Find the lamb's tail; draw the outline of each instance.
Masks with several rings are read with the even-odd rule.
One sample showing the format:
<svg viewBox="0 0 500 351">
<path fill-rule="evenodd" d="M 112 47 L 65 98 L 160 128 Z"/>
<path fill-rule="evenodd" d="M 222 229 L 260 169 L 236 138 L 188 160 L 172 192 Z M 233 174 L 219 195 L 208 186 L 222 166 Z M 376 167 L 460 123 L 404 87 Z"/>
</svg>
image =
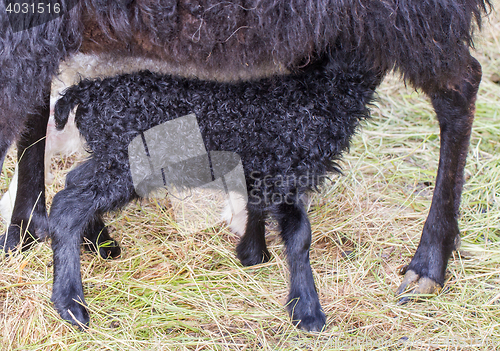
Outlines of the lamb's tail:
<svg viewBox="0 0 500 351">
<path fill-rule="evenodd" d="M 54 109 L 54 118 L 56 123 L 56 127 L 59 131 L 64 128 L 68 120 L 70 112 L 78 105 L 84 104 L 89 98 L 89 94 L 91 90 L 91 86 L 95 85 L 97 83 L 95 81 L 87 80 L 82 80 L 79 84 L 71 86 L 71 87 L 65 90 L 62 96 L 56 103 Z"/>
</svg>

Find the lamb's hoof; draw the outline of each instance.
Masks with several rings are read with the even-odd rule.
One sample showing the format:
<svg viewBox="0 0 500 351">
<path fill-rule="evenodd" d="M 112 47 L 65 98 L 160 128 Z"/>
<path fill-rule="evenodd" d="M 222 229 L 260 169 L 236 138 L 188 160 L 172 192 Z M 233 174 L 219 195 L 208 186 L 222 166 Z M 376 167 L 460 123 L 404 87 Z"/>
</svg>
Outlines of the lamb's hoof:
<svg viewBox="0 0 500 351">
<path fill-rule="evenodd" d="M 441 285 L 430 278 L 426 277 L 420 277 L 417 273 L 412 270 L 408 270 L 404 272 L 405 275 L 403 280 L 396 292 L 396 294 L 399 298 L 398 304 L 400 305 L 405 304 L 411 301 L 418 300 L 424 297 L 434 296 L 438 294 L 442 288 Z"/>
<path fill-rule="evenodd" d="M 112 239 L 106 242 L 100 244 L 99 249 L 99 254 L 102 258 L 107 259 L 114 259 L 120 257 L 121 253 L 121 249 L 117 241 L 116 241 Z"/>
<path fill-rule="evenodd" d="M 89 325 L 89 320 L 90 320 L 88 311 L 85 305 L 81 303 L 77 302 L 73 300 L 62 307 L 55 306 L 61 318 L 83 331 L 87 329 Z"/>
<path fill-rule="evenodd" d="M 121 250 L 119 245 L 117 241 L 112 238 L 109 234 L 108 228 L 104 224 L 101 219 L 97 219 L 94 223 L 90 224 L 88 229 L 85 234 L 84 241 L 84 249 L 90 252 L 99 254 L 100 257 L 104 259 L 111 259 L 118 258 L 121 254 Z"/>
<path fill-rule="evenodd" d="M 247 267 L 256 265 L 268 262 L 269 261 L 271 256 L 267 249 L 266 249 L 258 253 L 254 253 L 250 254 L 247 252 L 243 254 L 244 253 L 238 253 L 238 257 L 243 266 Z"/>
<path fill-rule="evenodd" d="M 106 259 L 112 259 L 120 257 L 121 253 L 121 249 L 117 241 L 113 239 L 106 240 L 108 241 L 98 243 L 98 250 L 94 243 L 85 243 L 84 246 L 85 250 L 94 253 L 98 253 L 101 258 Z"/>
<path fill-rule="evenodd" d="M 307 306 L 303 302 L 301 305 L 300 300 L 294 304 L 293 300 L 288 304 L 292 320 L 292 323 L 300 329 L 309 332 L 320 332 L 324 328 L 326 321 L 326 317 L 319 304 L 320 303 L 313 303 L 314 306 Z"/>
</svg>

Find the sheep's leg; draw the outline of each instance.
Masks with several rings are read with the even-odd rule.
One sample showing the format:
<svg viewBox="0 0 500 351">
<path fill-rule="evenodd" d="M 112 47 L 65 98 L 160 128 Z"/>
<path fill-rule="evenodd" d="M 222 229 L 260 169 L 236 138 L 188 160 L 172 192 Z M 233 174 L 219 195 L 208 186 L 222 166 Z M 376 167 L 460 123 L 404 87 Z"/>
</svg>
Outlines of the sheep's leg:
<svg viewBox="0 0 500 351">
<path fill-rule="evenodd" d="M 408 301 L 412 295 L 435 294 L 440 290 L 444 283 L 446 267 L 453 250 L 457 248 L 459 241 L 459 229 L 458 225 L 459 207 L 463 183 L 463 176 L 474 114 L 476 96 L 481 77 L 481 65 L 471 56 L 469 63 L 469 75 L 463 78 L 459 85 L 450 89 L 435 90 L 429 93 L 440 124 L 441 140 L 440 159 L 435 188 L 431 206 L 416 253 L 409 265 L 404 270 L 405 276 L 402 283 L 397 291 L 398 296 L 407 292 L 411 294 L 401 297 L 400 303 Z M 412 287 L 415 282 L 416 286 Z"/>
<path fill-rule="evenodd" d="M 309 250 L 311 242 L 311 230 L 309 220 L 302 204 L 292 204 L 282 203 L 275 214 L 281 229 L 281 235 L 285 245 L 290 272 L 290 290 L 288 299 L 287 308 L 291 316 L 292 322 L 302 329 L 309 331 L 319 331 L 323 328 L 326 318 L 322 310 L 317 293 L 309 260 Z"/>
<path fill-rule="evenodd" d="M 18 184 L 15 203 L 10 224 L 7 233 L 0 236 L 0 248 L 7 252 L 19 248 L 23 251 L 28 249 L 39 240 L 43 240 L 48 235 L 48 223 L 45 199 L 44 164 L 45 140 L 48 120 L 50 115 L 50 90 L 45 89 L 49 91 L 46 95 L 45 103 L 37 114 L 29 115 L 25 128 L 18 142 Z M 117 243 L 109 235 L 101 219 L 96 217 L 89 225 L 85 233 L 85 247 L 91 251 L 97 252 L 104 258 L 120 256 L 120 249 Z M 4 147 L 0 148 L 5 154 L 9 146 L 7 142 Z"/>
<path fill-rule="evenodd" d="M 270 254 L 266 247 L 265 234 L 265 215 L 261 211 L 253 209 L 247 205 L 247 222 L 245 228 L 245 232 L 240 241 L 237 247 L 237 255 L 241 262 L 245 266 L 250 266 L 269 261 L 270 257 Z"/>
<path fill-rule="evenodd" d="M 19 247 L 22 251 L 28 249 L 40 239 L 45 238 L 48 232 L 48 223 L 45 200 L 44 167 L 44 155 L 46 130 L 50 112 L 50 89 L 45 89 L 46 93 L 45 103 L 36 114 L 29 115 L 25 128 L 18 142 L 18 161 L 19 173 L 17 193 L 10 225 L 6 233 L 0 236 L 0 245 L 5 251 L 14 250 Z"/>
</svg>

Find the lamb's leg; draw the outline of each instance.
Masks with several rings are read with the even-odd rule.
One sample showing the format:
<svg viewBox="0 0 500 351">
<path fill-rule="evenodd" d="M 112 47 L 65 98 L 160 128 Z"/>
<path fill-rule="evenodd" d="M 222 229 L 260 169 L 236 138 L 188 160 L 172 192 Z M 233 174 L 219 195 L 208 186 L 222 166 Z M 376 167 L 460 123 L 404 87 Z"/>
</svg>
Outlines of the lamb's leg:
<svg viewBox="0 0 500 351">
<path fill-rule="evenodd" d="M 96 215 L 93 203 L 93 193 L 74 187 L 68 187 L 55 195 L 51 208 L 50 221 L 50 234 L 52 242 L 54 269 L 54 278 L 52 300 L 56 309 L 62 318 L 73 324 L 82 327 L 88 325 L 89 316 L 84 299 L 80 270 L 80 245 L 85 229 Z"/>
<path fill-rule="evenodd" d="M 458 225 L 459 207 L 463 183 L 463 174 L 468 150 L 472 124 L 474 116 L 476 96 L 481 77 L 481 66 L 474 58 L 470 57 L 468 68 L 468 76 L 464 77 L 458 86 L 447 89 L 428 91 L 439 121 L 441 132 L 441 145 L 439 167 L 430 211 L 424 227 L 420 242 L 414 257 L 404 271 L 405 276 L 396 294 L 400 295 L 407 291 L 412 294 L 435 294 L 441 289 L 444 283 L 446 269 L 449 258 L 459 242 L 459 229 Z M 403 296 L 399 302 L 405 303 L 412 296 Z M 414 282 L 416 287 L 409 289 Z"/>
<path fill-rule="evenodd" d="M 84 243 L 84 249 L 91 252 L 98 253 L 103 258 L 116 258 L 120 256 L 121 252 L 118 242 L 111 238 L 101 216 L 96 214 L 95 216 L 89 219 L 88 224 L 84 232 L 83 245 Z M 66 187 L 69 188 L 77 187 L 84 188 L 88 181 L 89 174 L 85 171 L 80 171 L 76 172 L 70 172 L 66 178 Z M 87 170 L 91 165 L 90 163 L 81 165 L 81 169 Z"/>
<path fill-rule="evenodd" d="M 48 222 L 45 201 L 44 163 L 45 136 L 50 110 L 49 104 L 50 98 L 50 89 L 45 89 L 46 97 L 44 106 L 40 107 L 39 112 L 29 116 L 23 132 L 18 142 L 18 161 L 19 173 L 17 193 L 10 225 L 6 234 L 0 235 L 0 246 L 6 251 L 18 249 L 25 250 L 29 248 L 40 239 L 45 238 L 48 232 Z"/>
<path fill-rule="evenodd" d="M 237 255 L 241 262 L 245 266 L 250 266 L 265 262 L 267 262 L 270 258 L 269 250 L 267 250 L 265 238 L 265 215 L 261 211 L 253 209 L 247 204 L 247 221 L 244 234 L 241 238 L 237 248 Z"/>
<path fill-rule="evenodd" d="M 309 259 L 309 250 L 311 242 L 311 230 L 309 220 L 302 204 L 295 204 L 291 205 L 284 203 L 277 206 L 277 210 L 275 214 L 281 229 L 281 235 L 285 245 L 290 271 L 290 291 L 288 299 L 287 308 L 291 316 L 292 321 L 300 328 L 309 331 L 319 331 L 323 328 L 326 319 L 321 307 L 315 285 Z"/>
<path fill-rule="evenodd" d="M 133 184 L 124 183 L 123 179 L 116 179 L 110 182 L 107 189 L 95 189 L 98 182 L 99 175 L 95 175 L 93 160 L 91 159 L 69 173 L 66 188 L 55 195 L 51 208 L 50 219 L 50 234 L 52 242 L 54 269 L 54 280 L 52 300 L 61 317 L 71 323 L 82 327 L 89 323 L 89 315 L 85 304 L 80 271 L 80 245 L 85 232 L 91 228 L 101 227 L 102 223 L 100 214 L 120 208 L 134 198 Z M 117 189 L 109 189 L 116 184 Z"/>
</svg>

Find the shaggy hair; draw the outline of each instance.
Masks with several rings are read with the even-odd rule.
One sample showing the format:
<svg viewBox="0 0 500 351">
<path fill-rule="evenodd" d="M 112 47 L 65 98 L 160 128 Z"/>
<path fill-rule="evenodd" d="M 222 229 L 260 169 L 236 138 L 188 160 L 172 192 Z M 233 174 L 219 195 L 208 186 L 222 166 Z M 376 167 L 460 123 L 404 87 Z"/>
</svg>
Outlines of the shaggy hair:
<svg viewBox="0 0 500 351">
<path fill-rule="evenodd" d="M 176 1 L 168 0 L 124 2 L 110 3 L 97 0 L 86 0 L 85 4 L 90 18 L 95 18 L 96 26 L 119 43 L 131 43 L 138 51 L 147 43 L 151 43 L 160 50 L 168 49 L 164 55 L 177 62 L 192 61 L 217 68 L 247 65 L 251 66 L 271 60 L 287 67 L 303 64 L 336 42 L 344 51 L 363 51 L 376 66 L 385 69 L 396 68 L 417 87 L 428 81 L 431 76 L 445 77 L 445 81 L 457 76 L 457 69 L 472 43 L 473 20 L 479 23 L 481 11 L 485 10 L 485 2 L 481 0 L 428 0 L 424 1 L 408 0 L 403 1 L 361 0 L 254 0 L 222 2 L 218 0 L 190 0 Z"/>
<path fill-rule="evenodd" d="M 71 52 L 76 51 L 81 44 L 81 34 L 82 28 L 79 16 L 62 16 L 39 26 L 26 30 L 14 31 L 15 19 L 22 16 L 12 16 L 10 22 L 6 8 L 6 2 L 0 2 L 0 9 L 0 125 L 4 130 L 10 122 L 15 123 L 18 118 L 24 122 L 24 117 L 30 113 L 34 113 L 38 107 L 44 103 L 43 96 L 43 89 L 49 84 L 57 70 L 61 61 Z M 23 123 L 16 123 L 15 132 L 19 133 Z"/>
<path fill-rule="evenodd" d="M 228 151 L 237 153 L 241 158 L 250 196 L 247 208 L 249 218 L 245 233 L 238 248 L 238 256 L 244 265 L 257 264 L 269 258 L 264 239 L 264 217 L 269 213 L 275 216 L 280 224 L 291 267 L 291 287 L 288 307 L 295 323 L 308 330 L 320 330 L 325 322 L 308 263 L 308 253 L 311 236 L 309 224 L 301 200 L 302 194 L 319 186 L 325 175 L 336 168 L 333 161 L 348 147 L 350 138 L 361 120 L 368 116 L 367 105 L 381 79 L 380 72 L 367 71 L 360 61 L 342 57 L 322 61 L 294 75 L 274 77 L 253 82 L 231 83 L 219 83 L 162 76 L 145 71 L 101 80 L 86 80 L 68 89 L 55 106 L 55 118 L 59 127 L 63 127 L 72 108 L 77 105 L 75 121 L 91 155 L 90 159 L 68 174 L 66 188 L 55 196 L 51 209 L 50 222 L 55 267 L 53 301 L 62 318 L 74 322 L 66 310 L 70 310 L 80 323 L 88 323 L 88 315 L 84 307 L 73 301 L 83 301 L 80 273 L 72 262 L 79 259 L 78 252 L 69 251 L 72 242 L 79 242 L 89 222 L 93 222 L 105 212 L 118 209 L 137 197 L 131 175 L 128 151 L 129 143 L 143 132 L 166 121 L 192 113 L 196 115 L 207 151 Z M 288 203 L 272 201 L 265 194 L 279 195 Z M 297 226 L 288 227 L 297 220 Z"/>
<path fill-rule="evenodd" d="M 461 74 L 458 70 L 464 69 L 462 63 L 472 42 L 473 18 L 478 24 L 481 10 L 485 10 L 485 2 L 478 0 L 450 1 L 446 0 L 406 1 L 357 0 L 351 1 L 325 0 L 263 0 L 228 2 L 209 0 L 175 2 L 170 0 L 152 2 L 140 1 L 127 8 L 107 7 L 103 12 L 94 1 L 86 1 L 90 13 L 94 11 L 100 28 L 110 27 L 120 43 L 133 41 L 140 48 L 145 37 L 158 48 L 167 48 L 166 59 L 177 61 L 193 61 L 217 68 L 228 67 L 232 70 L 242 65 L 250 66 L 271 60 L 286 67 L 293 67 L 304 64 L 335 43 L 345 51 L 361 51 L 378 67 L 383 70 L 396 68 L 413 84 L 420 86 L 432 81 L 431 77 L 440 77 L 439 82 L 445 85 Z M 121 14 L 117 24 L 109 23 L 109 18 L 116 19 L 117 12 Z M 129 19 L 131 26 L 123 26 L 125 19 Z"/>
<path fill-rule="evenodd" d="M 206 69 L 235 71 L 273 62 L 278 66 L 291 67 L 305 64 L 335 43 L 345 51 L 362 51 L 381 70 L 396 68 L 412 83 L 420 87 L 437 78 L 445 86 L 461 75 L 457 70 L 464 69 L 463 60 L 472 44 L 473 22 L 480 23 L 480 15 L 489 4 L 489 0 L 407 0 L 403 1 L 361 0 L 254 0 L 222 2 L 218 0 L 145 0 L 129 1 L 81 0 L 69 11 L 72 0 L 62 0 L 63 15 L 40 26 L 14 33 L 4 3 L 0 4 L 0 92 L 0 123 L 5 124 L 15 116 L 22 117 L 43 103 L 41 86 L 49 84 L 61 60 L 77 50 L 115 53 L 117 49 L 125 56 L 143 55 L 180 63 L 189 62 Z M 19 134 L 22 122 L 14 130 Z"/>
</svg>

